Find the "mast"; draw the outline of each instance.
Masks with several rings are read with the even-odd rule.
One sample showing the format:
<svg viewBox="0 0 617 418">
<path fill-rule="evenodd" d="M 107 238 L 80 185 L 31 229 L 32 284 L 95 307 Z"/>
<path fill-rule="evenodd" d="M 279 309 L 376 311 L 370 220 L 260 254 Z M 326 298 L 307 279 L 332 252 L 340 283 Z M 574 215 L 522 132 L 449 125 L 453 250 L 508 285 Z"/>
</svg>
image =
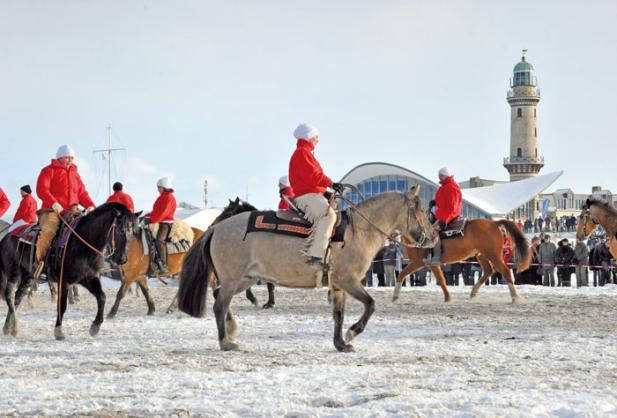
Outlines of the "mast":
<svg viewBox="0 0 617 418">
<path fill-rule="evenodd" d="M 111 178 L 112 172 L 111 173 L 112 161 L 111 163 L 112 157 L 112 153 L 115 151 L 125 151 L 125 148 L 111 148 L 111 135 L 112 127 L 110 123 L 107 128 L 108 132 L 108 148 L 106 149 L 96 150 L 92 152 L 97 153 L 107 153 L 108 171 L 108 195 L 112 195 L 112 182 Z"/>
</svg>

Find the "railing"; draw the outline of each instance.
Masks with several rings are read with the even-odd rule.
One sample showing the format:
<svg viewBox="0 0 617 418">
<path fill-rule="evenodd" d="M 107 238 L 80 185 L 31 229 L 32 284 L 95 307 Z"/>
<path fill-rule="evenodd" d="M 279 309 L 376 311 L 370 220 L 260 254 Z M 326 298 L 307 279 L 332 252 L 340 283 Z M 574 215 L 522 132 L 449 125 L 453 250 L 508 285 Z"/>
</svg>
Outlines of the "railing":
<svg viewBox="0 0 617 418">
<path fill-rule="evenodd" d="M 525 163 L 544 164 L 544 157 L 507 157 L 505 158 L 504 159 L 504 164 L 512 164 Z"/>
<path fill-rule="evenodd" d="M 519 95 L 516 96 L 522 98 L 528 97 L 537 98 L 541 97 L 541 95 L 540 88 L 535 88 L 533 94 Z M 513 89 L 510 89 L 507 93 L 507 98 L 515 97 L 515 95 Z"/>
</svg>

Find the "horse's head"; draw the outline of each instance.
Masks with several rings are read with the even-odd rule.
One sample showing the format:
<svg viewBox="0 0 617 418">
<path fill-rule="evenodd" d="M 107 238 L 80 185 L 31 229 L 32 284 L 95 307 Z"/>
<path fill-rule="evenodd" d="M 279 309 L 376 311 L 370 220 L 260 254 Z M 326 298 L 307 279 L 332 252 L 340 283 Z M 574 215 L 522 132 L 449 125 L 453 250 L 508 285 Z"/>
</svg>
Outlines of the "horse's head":
<svg viewBox="0 0 617 418">
<path fill-rule="evenodd" d="M 248 212 L 257 210 L 255 207 L 248 203 L 243 201 L 237 196 L 235 200 L 229 199 L 229 204 L 225 207 L 221 213 L 212 223 L 214 225 L 220 222 L 237 214 L 244 212 Z"/>
<path fill-rule="evenodd" d="M 114 208 L 114 219 L 110 230 L 107 244 L 111 249 L 111 260 L 118 265 L 124 265 L 128 260 L 128 251 L 129 241 L 132 236 L 137 234 L 139 229 L 137 220 L 141 212 L 134 214 L 129 211 L 125 206 L 121 205 Z"/>
<path fill-rule="evenodd" d="M 577 228 L 577 239 L 582 240 L 586 239 L 594 232 L 598 225 L 598 222 L 594 218 L 591 212 L 592 211 L 593 203 L 589 198 L 586 202 L 582 207 Z"/>
<path fill-rule="evenodd" d="M 432 248 L 435 244 L 437 240 L 437 233 L 432 226 L 428 218 L 419 195 L 421 185 L 419 183 L 411 188 L 410 192 L 406 195 L 408 199 L 408 225 L 407 238 L 411 245 L 420 248 Z"/>
</svg>

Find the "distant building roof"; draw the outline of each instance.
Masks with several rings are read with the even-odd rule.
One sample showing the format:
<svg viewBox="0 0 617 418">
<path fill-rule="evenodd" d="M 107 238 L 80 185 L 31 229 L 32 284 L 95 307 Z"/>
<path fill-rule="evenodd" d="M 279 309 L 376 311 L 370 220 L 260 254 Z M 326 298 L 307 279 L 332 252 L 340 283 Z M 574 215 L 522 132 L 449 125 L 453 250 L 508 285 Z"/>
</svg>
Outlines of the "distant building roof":
<svg viewBox="0 0 617 418">
<path fill-rule="evenodd" d="M 176 218 L 183 220 L 192 227 L 205 231 L 219 214 L 223 211 L 217 208 L 197 209 L 190 209 L 178 208 L 175 214 Z"/>
</svg>

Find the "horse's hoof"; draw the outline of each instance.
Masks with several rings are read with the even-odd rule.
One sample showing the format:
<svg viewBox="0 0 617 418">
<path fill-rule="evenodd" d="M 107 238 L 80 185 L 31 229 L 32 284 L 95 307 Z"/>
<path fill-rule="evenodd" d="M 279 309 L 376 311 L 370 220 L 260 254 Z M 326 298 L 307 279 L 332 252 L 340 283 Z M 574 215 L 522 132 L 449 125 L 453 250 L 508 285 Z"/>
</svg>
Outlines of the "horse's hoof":
<svg viewBox="0 0 617 418">
<path fill-rule="evenodd" d="M 399 298 L 399 296 L 396 296 L 396 295 L 392 297 L 392 301 L 393 303 L 397 301 Z"/>
<path fill-rule="evenodd" d="M 64 334 L 61 326 L 59 326 L 54 328 L 54 335 L 56 339 L 56 340 L 60 341 L 65 339 L 65 335 Z"/>
<path fill-rule="evenodd" d="M 345 344 L 339 351 L 347 353 L 354 352 L 355 352 L 355 348 L 350 344 Z"/>
<path fill-rule="evenodd" d="M 3 328 L 3 334 L 5 335 L 9 335 L 10 333 L 10 325 L 7 323 L 6 322 Z"/>
<path fill-rule="evenodd" d="M 116 313 L 114 312 L 109 312 L 107 316 L 107 319 L 114 319 L 116 315 Z"/>
<path fill-rule="evenodd" d="M 357 335 L 358 334 L 354 331 L 350 329 L 349 329 L 346 334 L 345 342 L 350 343 Z"/>
<path fill-rule="evenodd" d="M 525 304 L 526 301 L 525 298 L 521 297 L 522 296 L 518 296 L 512 299 L 512 304 Z"/>
<path fill-rule="evenodd" d="M 274 307 L 274 304 L 268 303 L 267 303 L 262 306 L 262 309 L 270 309 Z"/>
<path fill-rule="evenodd" d="M 100 330 L 100 324 L 92 324 L 90 328 L 89 332 L 92 337 L 96 337 L 98 334 Z"/>
<path fill-rule="evenodd" d="M 224 351 L 239 351 L 239 345 L 236 343 L 229 340 L 224 340 L 226 341 L 221 341 L 219 342 L 221 350 Z"/>
<path fill-rule="evenodd" d="M 452 297 L 447 297 L 445 298 L 444 299 L 444 303 L 450 303 L 452 299 L 450 298 Z"/>
<path fill-rule="evenodd" d="M 147 316 L 153 316 L 155 312 L 155 311 L 154 307 L 153 309 L 149 309 L 147 313 Z"/>
</svg>

